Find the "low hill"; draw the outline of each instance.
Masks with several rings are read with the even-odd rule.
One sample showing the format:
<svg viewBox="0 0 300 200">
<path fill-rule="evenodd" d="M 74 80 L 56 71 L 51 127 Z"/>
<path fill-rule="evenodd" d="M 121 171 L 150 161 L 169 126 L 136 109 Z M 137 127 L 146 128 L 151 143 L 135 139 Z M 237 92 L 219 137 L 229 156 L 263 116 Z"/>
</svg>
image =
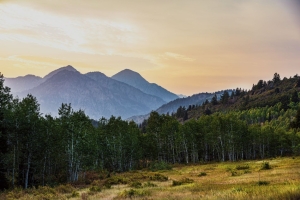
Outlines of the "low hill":
<svg viewBox="0 0 300 200">
<path fill-rule="evenodd" d="M 210 114 L 214 112 L 236 110 L 244 110 L 268 106 L 273 106 L 280 102 L 281 104 L 281 108 L 285 110 L 290 107 L 290 103 L 299 101 L 300 83 L 300 78 L 297 74 L 293 77 L 280 79 L 280 75 L 275 72 L 273 79 L 268 81 L 259 80 L 257 84 L 253 84 L 252 89 L 248 91 L 242 90 L 240 87 L 233 91 L 232 95 L 222 99 L 222 96 L 224 96 L 224 93 L 222 94 L 219 101 L 214 103 L 210 102 L 206 104 L 196 108 L 191 109 L 188 113 L 188 118 L 197 118 L 201 116 L 201 115 Z"/>
<path fill-rule="evenodd" d="M 159 113 L 160 114 L 168 114 L 176 113 L 179 107 L 183 107 L 186 109 L 191 106 L 195 107 L 198 106 L 202 105 L 205 101 L 210 101 L 214 96 L 215 94 L 219 99 L 223 91 L 217 91 L 219 92 L 211 93 L 201 93 L 186 97 L 187 98 L 180 98 L 172 101 L 163 105 L 157 109 L 155 111 Z M 127 119 L 129 121 L 133 121 L 137 123 L 137 124 L 141 124 L 144 120 L 149 118 L 150 114 L 150 113 L 143 115 L 133 116 Z M 226 90 L 231 94 L 232 90 Z"/>
</svg>

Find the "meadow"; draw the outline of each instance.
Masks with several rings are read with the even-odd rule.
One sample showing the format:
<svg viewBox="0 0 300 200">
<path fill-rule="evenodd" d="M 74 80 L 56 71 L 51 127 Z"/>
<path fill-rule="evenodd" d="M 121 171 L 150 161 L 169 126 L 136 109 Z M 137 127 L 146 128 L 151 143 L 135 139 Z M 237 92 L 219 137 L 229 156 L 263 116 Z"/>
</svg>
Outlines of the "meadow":
<svg viewBox="0 0 300 200">
<path fill-rule="evenodd" d="M 79 182 L 73 185 L 61 185 L 54 187 L 47 186 L 36 188 L 31 188 L 26 190 L 18 188 L 1 193 L 0 199 L 21 199 L 25 200 L 56 199 L 84 200 L 109 199 L 195 199 L 205 199 L 209 200 L 222 199 L 266 199 L 279 200 L 286 199 L 293 200 L 300 199 L 300 157 L 284 157 L 264 160 L 231 162 L 213 163 L 200 163 L 196 165 L 174 165 L 171 170 L 165 170 L 153 171 L 148 169 L 132 171 L 124 173 L 95 172 L 87 174 L 85 182 Z"/>
</svg>

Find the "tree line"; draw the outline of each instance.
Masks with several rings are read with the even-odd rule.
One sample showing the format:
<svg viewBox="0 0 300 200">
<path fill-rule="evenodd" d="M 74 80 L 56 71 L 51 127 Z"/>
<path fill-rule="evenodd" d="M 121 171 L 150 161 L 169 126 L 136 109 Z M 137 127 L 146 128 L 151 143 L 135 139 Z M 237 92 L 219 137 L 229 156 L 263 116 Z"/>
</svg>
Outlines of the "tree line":
<svg viewBox="0 0 300 200">
<path fill-rule="evenodd" d="M 149 167 L 152 162 L 179 163 L 196 163 L 214 161 L 234 161 L 246 159 L 263 159 L 271 157 L 300 154 L 300 104 L 291 100 L 288 109 L 284 109 L 280 103 L 270 107 L 255 108 L 241 111 L 216 112 L 209 115 L 204 115 L 197 119 L 191 119 L 181 124 L 174 116 L 166 115 L 160 115 L 156 112 L 152 112 L 148 120 L 140 127 L 133 122 L 129 122 L 113 116 L 109 119 L 101 118 L 94 127 L 91 119 L 82 110 L 74 111 L 70 104 L 62 104 L 58 110 L 57 117 L 40 113 L 39 104 L 36 98 L 30 94 L 22 99 L 14 98 L 10 93 L 10 89 L 4 86 L 4 79 L 0 73 L 0 189 L 11 187 L 21 186 L 25 188 L 42 185 L 52 185 L 69 182 L 75 182 L 85 177 L 85 172 L 96 170 L 105 170 L 109 172 L 121 172 Z"/>
</svg>

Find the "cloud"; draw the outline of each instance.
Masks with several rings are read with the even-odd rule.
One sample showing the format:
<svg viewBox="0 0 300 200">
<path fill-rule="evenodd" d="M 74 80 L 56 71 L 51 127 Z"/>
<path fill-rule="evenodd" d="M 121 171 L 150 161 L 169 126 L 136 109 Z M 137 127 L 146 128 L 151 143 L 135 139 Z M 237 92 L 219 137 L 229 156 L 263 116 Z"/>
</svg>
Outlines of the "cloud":
<svg viewBox="0 0 300 200">
<path fill-rule="evenodd" d="M 20 68 L 29 68 L 42 69 L 46 69 L 48 67 L 54 68 L 61 67 L 60 65 L 47 62 L 36 61 L 23 58 L 22 57 L 17 55 L 12 55 L 14 56 L 4 57 L 0 57 L 0 60 L 5 61 L 12 61 L 14 66 Z"/>
<path fill-rule="evenodd" d="M 182 55 L 170 52 L 166 52 L 164 54 L 166 59 L 167 58 L 173 58 L 180 61 L 184 61 L 191 62 L 195 61 L 195 59 Z"/>
</svg>

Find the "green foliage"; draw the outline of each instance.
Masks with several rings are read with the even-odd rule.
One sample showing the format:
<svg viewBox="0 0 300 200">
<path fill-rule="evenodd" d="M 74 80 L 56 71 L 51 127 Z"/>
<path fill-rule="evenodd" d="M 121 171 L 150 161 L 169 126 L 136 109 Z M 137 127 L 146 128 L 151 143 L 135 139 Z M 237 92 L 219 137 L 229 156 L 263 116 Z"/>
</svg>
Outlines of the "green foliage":
<svg viewBox="0 0 300 200">
<path fill-rule="evenodd" d="M 248 164 L 244 165 L 240 165 L 236 166 L 236 170 L 246 170 L 250 168 Z"/>
<path fill-rule="evenodd" d="M 267 170 L 271 169 L 271 167 L 269 163 L 270 162 L 263 162 L 262 165 L 261 170 Z"/>
<path fill-rule="evenodd" d="M 63 193 L 71 193 L 75 191 L 75 188 L 69 184 L 65 184 L 67 185 L 59 185 L 59 186 L 55 188 L 57 192 L 65 194 Z"/>
<path fill-rule="evenodd" d="M 199 177 L 206 176 L 208 174 L 206 172 L 202 172 L 198 174 Z"/>
<path fill-rule="evenodd" d="M 258 181 L 257 185 L 258 184 L 260 186 L 269 185 L 271 183 L 268 181 Z"/>
<path fill-rule="evenodd" d="M 157 185 L 148 181 L 149 182 L 144 183 L 143 187 L 157 187 Z"/>
<path fill-rule="evenodd" d="M 192 179 L 186 178 L 184 178 L 178 181 L 174 180 L 173 181 L 172 186 L 179 186 L 185 184 L 189 184 L 194 183 L 194 180 Z"/>
<path fill-rule="evenodd" d="M 105 179 L 104 185 L 114 185 L 123 184 L 127 184 L 131 182 L 131 180 L 125 177 L 119 176 L 116 176 L 109 178 L 106 180 Z"/>
<path fill-rule="evenodd" d="M 139 181 L 135 181 L 131 183 L 130 186 L 130 187 L 137 188 L 142 188 L 142 183 L 138 182 Z"/>
<path fill-rule="evenodd" d="M 119 195 L 119 197 L 125 198 L 140 197 L 149 196 L 150 194 L 150 192 L 149 191 L 141 190 L 129 189 L 131 190 L 126 190 L 122 191 Z"/>
<path fill-rule="evenodd" d="M 89 188 L 89 191 L 94 192 L 101 192 L 102 188 L 98 186 L 93 186 Z"/>
<path fill-rule="evenodd" d="M 163 161 L 159 161 L 161 162 L 152 162 L 150 165 L 149 169 L 152 171 L 166 170 L 170 170 L 172 169 L 172 165 L 170 165 L 170 164 Z"/>
<path fill-rule="evenodd" d="M 148 177 L 151 179 L 149 180 L 156 181 L 161 181 L 161 182 L 169 180 L 168 179 L 168 177 L 162 174 L 159 174 L 158 173 L 154 174 L 155 175 Z"/>
<path fill-rule="evenodd" d="M 69 197 L 73 198 L 81 196 L 80 195 L 77 191 L 73 191 L 71 195 Z"/>
</svg>

